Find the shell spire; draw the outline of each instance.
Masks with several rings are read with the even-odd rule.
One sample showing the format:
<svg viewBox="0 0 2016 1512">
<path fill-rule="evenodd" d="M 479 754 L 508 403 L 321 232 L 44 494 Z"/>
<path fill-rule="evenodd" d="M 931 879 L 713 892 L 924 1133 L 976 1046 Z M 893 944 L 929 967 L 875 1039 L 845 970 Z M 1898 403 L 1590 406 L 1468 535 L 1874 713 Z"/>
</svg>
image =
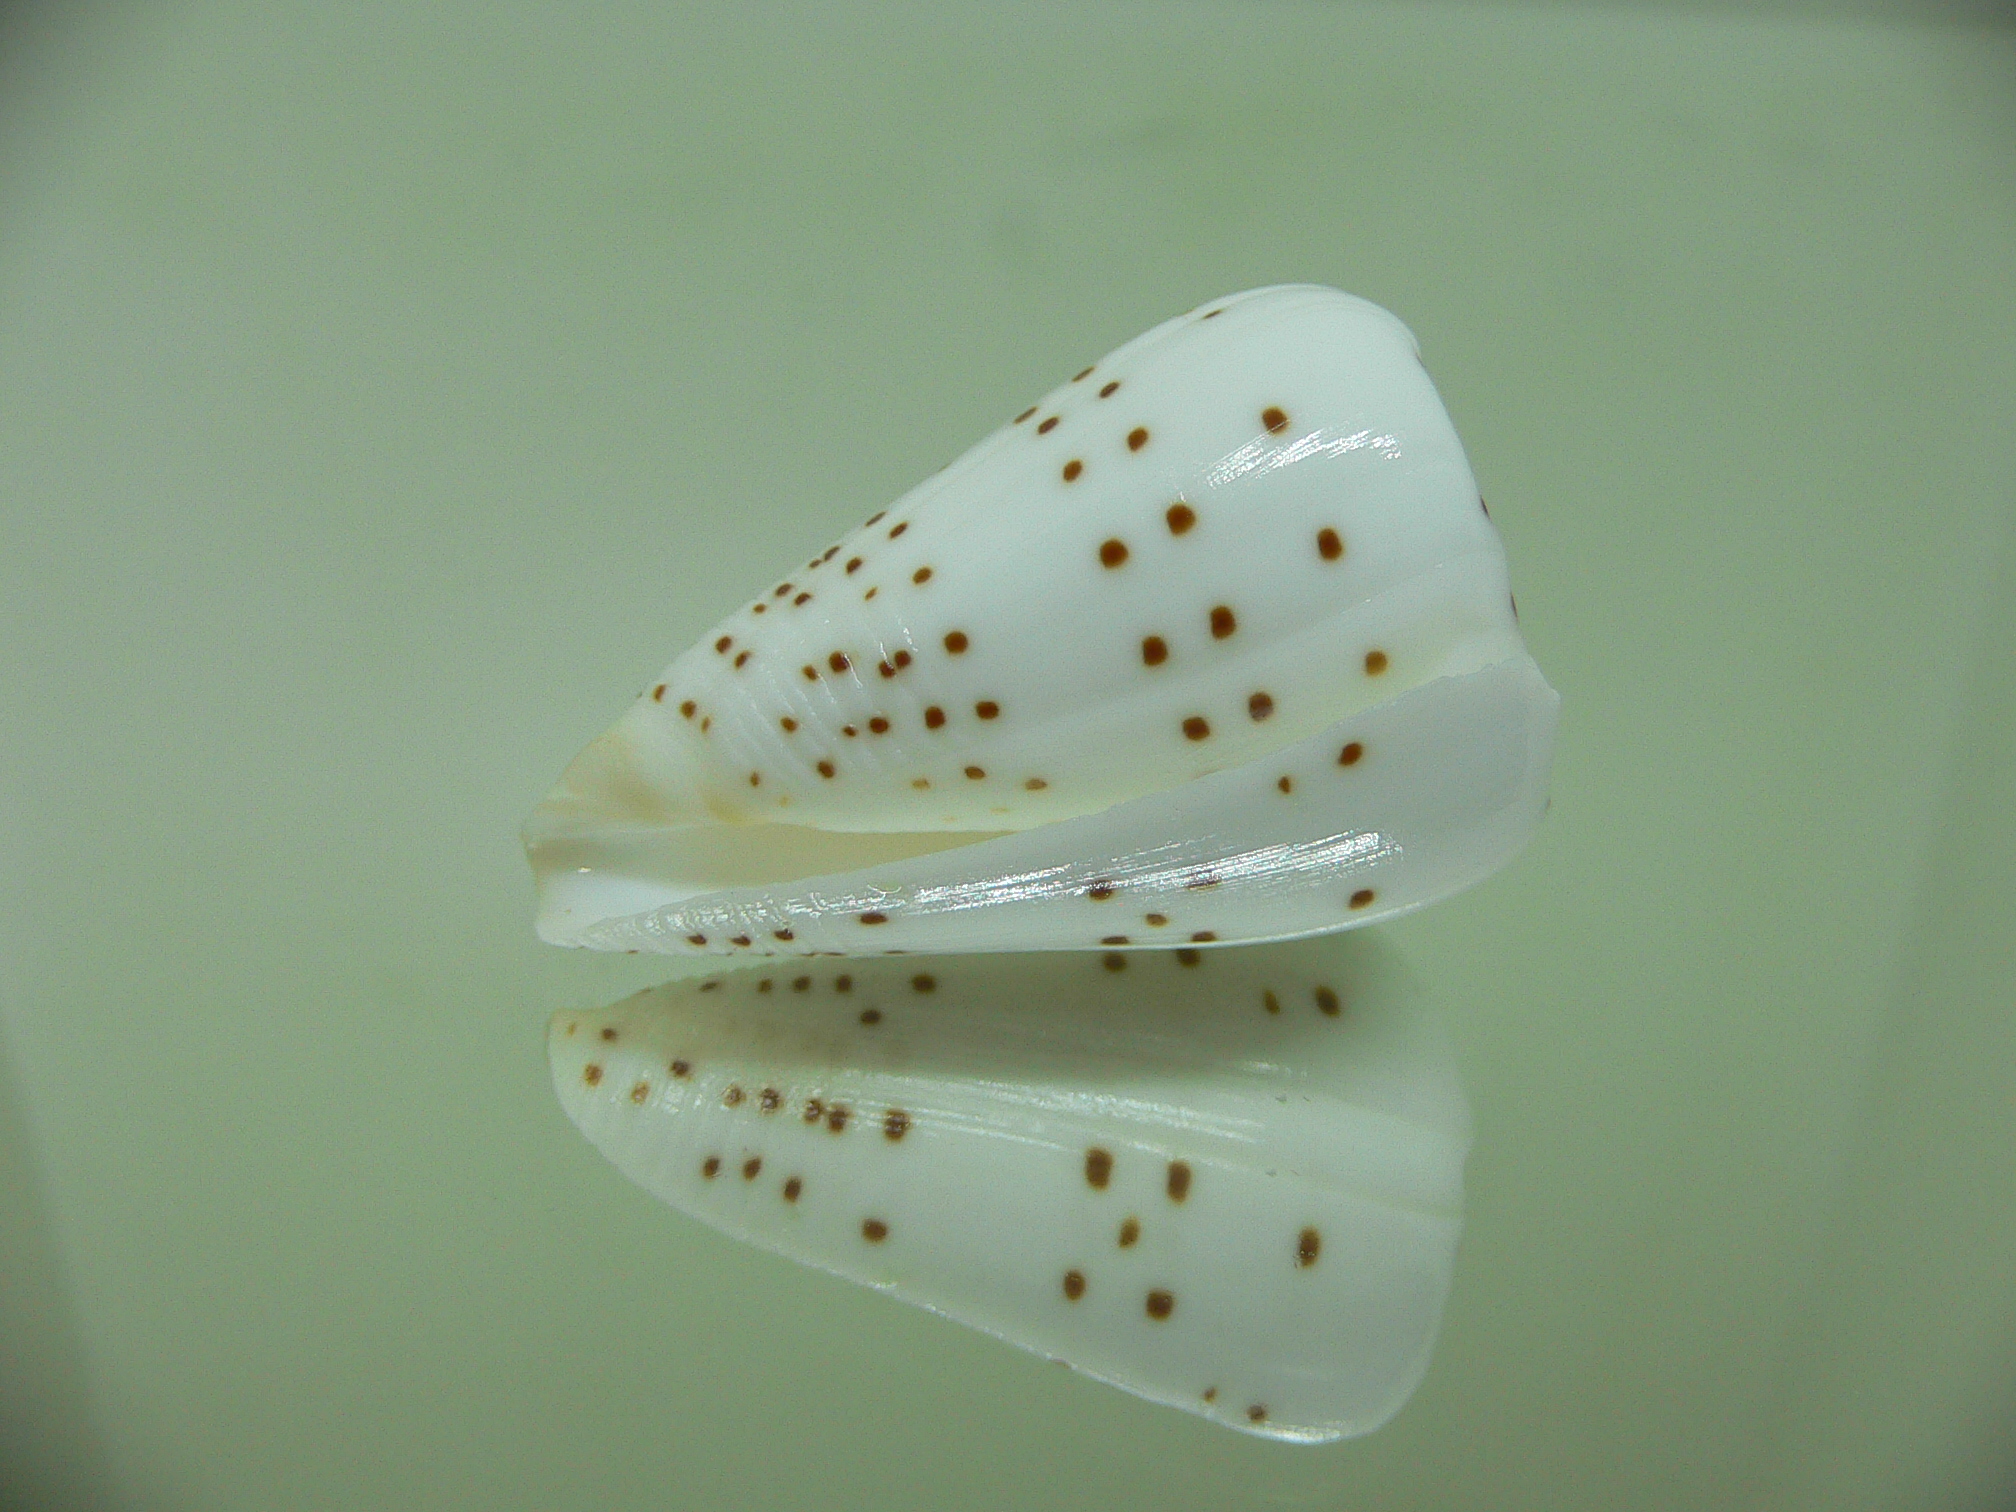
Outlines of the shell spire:
<svg viewBox="0 0 2016 1512">
<path fill-rule="evenodd" d="M 1387 311 L 1331 289 L 1287 285 L 1222 299 L 1165 323 L 1080 371 L 952 464 L 707 631 L 571 766 L 526 827 L 548 941 L 667 952 L 1094 948 L 1141 933 L 1095 905 L 1121 893 L 1199 943 L 1287 937 L 1368 921 L 1455 891 L 1501 865 L 1530 834 L 1542 809 L 1557 699 L 1527 655 L 1512 611 L 1503 547 L 1410 333 Z"/>
</svg>

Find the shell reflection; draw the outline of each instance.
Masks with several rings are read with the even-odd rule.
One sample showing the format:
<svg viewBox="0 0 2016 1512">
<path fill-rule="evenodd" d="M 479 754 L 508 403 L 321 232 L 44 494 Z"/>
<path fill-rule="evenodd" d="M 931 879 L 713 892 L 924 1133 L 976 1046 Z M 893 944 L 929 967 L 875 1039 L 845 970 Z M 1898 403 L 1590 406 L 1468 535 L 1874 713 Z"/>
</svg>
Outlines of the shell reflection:
<svg viewBox="0 0 2016 1512">
<path fill-rule="evenodd" d="M 787 963 L 665 984 L 598 1012 L 557 1014 L 549 1032 L 554 1085 L 569 1116 L 619 1169 L 659 1198 L 726 1233 L 919 1304 L 1141 1395 L 1252 1433 L 1312 1442 L 1366 1433 L 1397 1412 L 1424 1373 L 1447 1293 L 1460 1221 L 1469 1114 L 1446 1047 L 1397 957 L 1363 933 L 1253 948 Z"/>
</svg>

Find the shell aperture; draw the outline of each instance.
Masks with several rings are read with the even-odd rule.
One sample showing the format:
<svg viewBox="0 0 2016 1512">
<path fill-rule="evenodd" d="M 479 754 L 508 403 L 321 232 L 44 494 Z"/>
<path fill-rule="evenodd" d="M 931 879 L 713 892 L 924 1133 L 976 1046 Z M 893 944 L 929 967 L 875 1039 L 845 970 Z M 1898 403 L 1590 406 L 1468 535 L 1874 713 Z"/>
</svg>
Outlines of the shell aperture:
<svg viewBox="0 0 2016 1512">
<path fill-rule="evenodd" d="M 569 1116 L 620 1171 L 675 1207 L 735 1236 L 937 1311 L 1145 1397 L 1276 1438 L 1316 1442 L 1372 1431 L 1401 1406 L 1424 1372 L 1448 1289 L 1459 1223 L 1469 1116 L 1446 1049 L 1399 963 L 1369 936 L 1231 950 L 779 963 L 651 989 L 603 1011 L 555 1015 L 548 1040 L 556 1091 Z"/>
<path fill-rule="evenodd" d="M 573 763 L 525 828 L 547 941 L 678 954 L 1137 948 L 1286 938 L 1371 922 L 1459 890 L 1503 864 L 1532 833 L 1543 805 L 1558 700 L 1526 653 L 1511 608 L 1504 553 L 1453 429 L 1404 325 L 1378 307 L 1330 289 L 1289 285 L 1221 299 L 1153 329 L 1082 371 L 901 500 L 715 625 Z"/>
</svg>

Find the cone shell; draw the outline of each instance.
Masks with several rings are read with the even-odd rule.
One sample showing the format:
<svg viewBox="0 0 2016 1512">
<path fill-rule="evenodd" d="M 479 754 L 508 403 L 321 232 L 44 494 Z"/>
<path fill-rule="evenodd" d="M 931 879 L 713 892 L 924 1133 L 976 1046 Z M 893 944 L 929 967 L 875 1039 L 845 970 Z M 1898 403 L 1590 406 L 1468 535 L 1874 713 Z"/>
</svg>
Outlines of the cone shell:
<svg viewBox="0 0 2016 1512">
<path fill-rule="evenodd" d="M 1444 895 L 1496 869 L 1531 832 L 1542 806 L 1557 700 L 1525 653 L 1512 608 L 1502 545 L 1409 332 L 1388 312 L 1335 290 L 1295 285 L 1232 296 L 1165 323 L 1080 372 L 862 528 L 767 587 L 688 649 L 569 769 L 527 826 L 545 939 L 663 952 L 1088 948 L 1140 933 L 1084 906 L 1120 893 L 1198 943 L 1285 937 L 1364 922 Z"/>
</svg>

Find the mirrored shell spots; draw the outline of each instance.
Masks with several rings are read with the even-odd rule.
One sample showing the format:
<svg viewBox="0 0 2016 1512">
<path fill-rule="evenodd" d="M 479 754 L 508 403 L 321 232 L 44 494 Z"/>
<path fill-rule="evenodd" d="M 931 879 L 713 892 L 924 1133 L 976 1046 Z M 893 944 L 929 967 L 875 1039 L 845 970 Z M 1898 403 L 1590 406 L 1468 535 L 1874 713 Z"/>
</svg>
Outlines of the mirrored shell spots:
<svg viewBox="0 0 2016 1512">
<path fill-rule="evenodd" d="M 837 924 L 874 910 L 892 926 L 876 949 L 1092 948 L 1101 934 L 1068 916 L 978 908 L 985 901 L 1041 902 L 1058 867 L 1126 865 L 1135 819 L 1183 815 L 1160 842 L 1210 829 L 1231 882 L 1273 889 L 1336 872 L 1348 839 L 1351 868 L 1421 863 L 1437 895 L 1481 878 L 1515 850 L 1543 801 L 1556 699 L 1527 656 L 1511 611 L 1504 550 L 1408 330 L 1386 311 L 1333 290 L 1291 285 L 1233 296 L 1167 322 L 1099 360 L 844 539 L 825 547 L 697 639 L 569 769 L 526 826 L 546 940 L 604 948 L 732 952 L 740 934 L 774 951 L 773 928 L 788 924 L 804 951 L 867 948 Z M 1317 744 L 1335 749 L 1422 695 L 1437 709 L 1468 699 L 1470 741 L 1439 767 L 1465 793 L 1443 821 L 1405 836 L 1374 807 L 1372 764 L 1347 783 L 1300 770 Z M 1185 919 L 1233 942 L 1343 927 L 1427 901 L 1431 889 L 1366 877 L 1273 928 L 1193 912 Z M 1198 807 L 1234 798 L 1235 772 L 1260 780 L 1272 803 L 1264 836 Z M 1378 906 L 1348 906 L 1368 886 Z M 1048 836 L 1020 851 L 1002 840 Z"/>
<path fill-rule="evenodd" d="M 927 1001 L 902 962 L 807 963 L 808 990 L 760 992 L 761 968 L 651 989 L 603 1011 L 556 1015 L 548 1038 L 555 1087 L 567 1114 L 618 1169 L 672 1206 L 736 1237 L 929 1308 L 1136 1393 L 1246 1432 L 1313 1442 L 1371 1431 L 1397 1410 L 1424 1372 L 1448 1288 L 1460 1219 L 1469 1119 L 1444 1043 L 1397 960 L 1366 935 L 1227 953 L 1209 975 L 1154 952 L 1116 976 L 1085 955 L 938 957 Z M 1350 1005 L 1340 1018 L 1313 1006 L 1323 991 Z M 696 1313 L 695 1327 L 733 1327 L 717 1315 Z M 859 1022 L 864 1003 L 883 1014 L 872 1029 Z"/>
</svg>

